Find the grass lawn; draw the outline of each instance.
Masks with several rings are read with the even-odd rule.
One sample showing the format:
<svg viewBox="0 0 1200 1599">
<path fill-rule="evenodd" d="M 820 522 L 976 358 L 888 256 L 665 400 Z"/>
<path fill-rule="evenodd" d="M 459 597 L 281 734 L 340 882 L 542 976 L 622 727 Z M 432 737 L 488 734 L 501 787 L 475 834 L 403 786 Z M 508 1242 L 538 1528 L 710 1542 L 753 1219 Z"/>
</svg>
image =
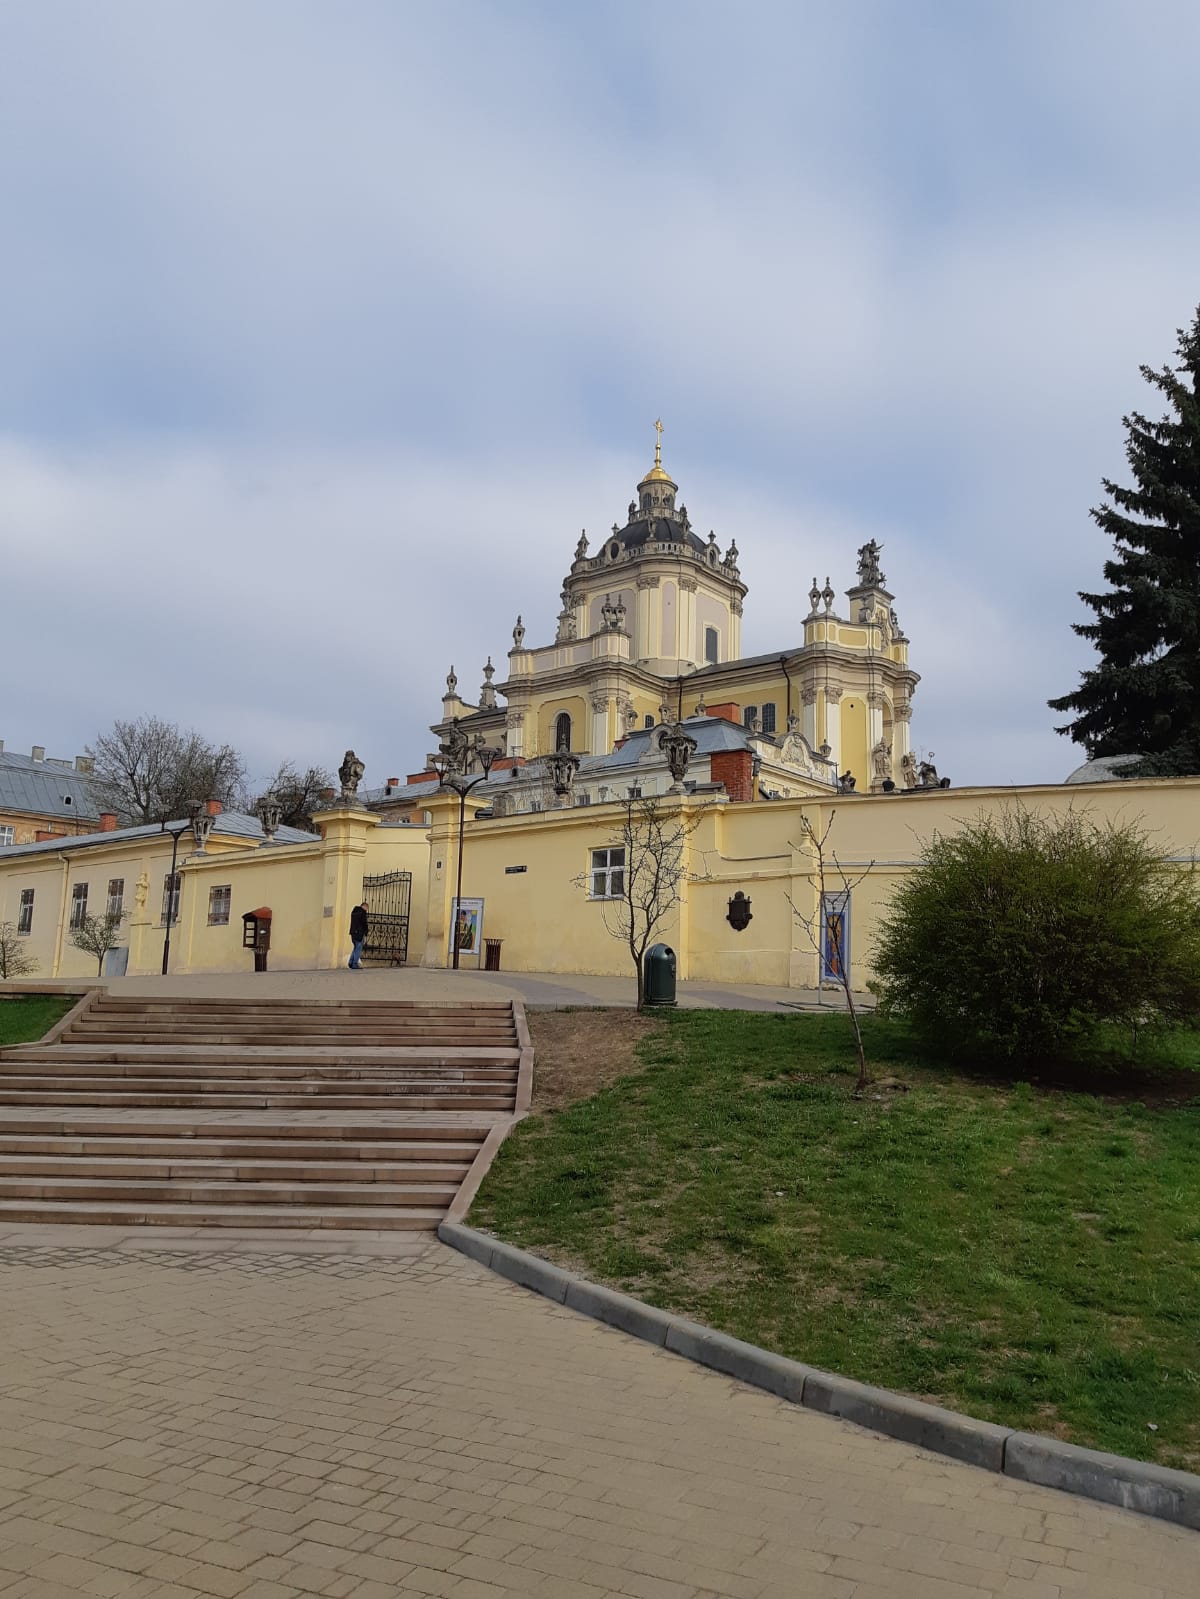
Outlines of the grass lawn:
<svg viewBox="0 0 1200 1599">
<path fill-rule="evenodd" d="M 0 989 L 0 1047 L 38 1040 L 77 1002 L 77 996 L 49 995 L 33 995 L 16 998 L 7 998 Z"/>
<path fill-rule="evenodd" d="M 1103 1094 L 987 1082 L 921 1066 L 898 1025 L 871 1018 L 863 1024 L 872 1070 L 911 1085 L 854 1100 L 852 1046 L 846 1018 L 683 1010 L 638 1041 L 641 1069 L 572 1106 L 527 1118 L 506 1142 L 471 1212 L 470 1223 L 668 1308 L 808 1363 L 942 1403 L 986 1419 L 1188 1469 L 1200 1470 L 1200 1043 L 1158 1074 Z M 597 1051 L 622 1019 L 611 1012 L 595 1014 Z"/>
</svg>

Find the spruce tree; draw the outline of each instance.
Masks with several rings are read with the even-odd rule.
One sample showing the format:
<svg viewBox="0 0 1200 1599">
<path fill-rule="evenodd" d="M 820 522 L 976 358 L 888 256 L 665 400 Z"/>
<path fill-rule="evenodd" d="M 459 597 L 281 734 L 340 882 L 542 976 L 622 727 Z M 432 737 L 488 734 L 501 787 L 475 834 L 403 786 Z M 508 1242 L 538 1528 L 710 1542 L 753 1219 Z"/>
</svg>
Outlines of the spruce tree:
<svg viewBox="0 0 1200 1599">
<path fill-rule="evenodd" d="M 1200 774 L 1200 308 L 1190 328 L 1178 332 L 1179 367 L 1139 368 L 1145 380 L 1165 396 L 1172 411 L 1157 423 L 1136 412 L 1122 419 L 1128 435 L 1126 453 L 1137 486 L 1128 489 L 1103 479 L 1108 500 L 1090 515 L 1116 542 L 1116 556 L 1105 564 L 1106 593 L 1080 595 L 1097 620 L 1073 625 L 1075 632 L 1096 644 L 1100 663 L 1084 672 L 1076 692 L 1048 702 L 1053 710 L 1076 713 L 1073 720 L 1057 729 L 1085 747 L 1089 757 L 1137 754 L 1143 758 L 1121 775 Z"/>
</svg>

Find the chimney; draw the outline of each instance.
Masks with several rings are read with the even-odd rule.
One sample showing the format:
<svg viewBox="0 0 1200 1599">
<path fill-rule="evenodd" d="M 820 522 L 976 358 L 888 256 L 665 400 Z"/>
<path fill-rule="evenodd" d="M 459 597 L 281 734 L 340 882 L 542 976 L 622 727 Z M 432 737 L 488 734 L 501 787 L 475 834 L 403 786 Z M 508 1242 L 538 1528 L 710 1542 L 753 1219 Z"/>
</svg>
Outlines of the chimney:
<svg viewBox="0 0 1200 1599">
<path fill-rule="evenodd" d="M 714 752 L 710 758 L 711 781 L 723 784 L 731 802 L 736 803 L 750 802 L 754 799 L 753 756 L 749 749 Z"/>
<path fill-rule="evenodd" d="M 86 755 L 76 755 L 74 762 L 75 772 L 86 775 L 90 775 L 94 770 L 94 759 Z"/>
<path fill-rule="evenodd" d="M 4 753 L 4 740 L 0 738 L 0 754 Z"/>
<path fill-rule="evenodd" d="M 45 762 L 45 747 L 41 746 L 32 746 L 31 759 L 36 762 Z"/>
<path fill-rule="evenodd" d="M 221 801 L 210 799 L 205 802 L 205 809 L 207 814 L 214 817 L 219 816 L 222 812 L 223 807 Z"/>
<path fill-rule="evenodd" d="M 737 725 L 741 725 L 742 719 L 740 705 L 730 702 L 707 706 L 707 716 L 724 719 Z"/>
<path fill-rule="evenodd" d="M 99 819 L 99 826 L 98 830 L 101 832 L 112 832 L 116 830 L 117 826 L 117 818 L 115 814 L 109 811 L 100 812 Z"/>
<path fill-rule="evenodd" d="M 391 795 L 395 789 L 399 786 L 399 778 L 394 776 L 388 778 L 386 783 L 385 790 L 385 795 Z"/>
</svg>

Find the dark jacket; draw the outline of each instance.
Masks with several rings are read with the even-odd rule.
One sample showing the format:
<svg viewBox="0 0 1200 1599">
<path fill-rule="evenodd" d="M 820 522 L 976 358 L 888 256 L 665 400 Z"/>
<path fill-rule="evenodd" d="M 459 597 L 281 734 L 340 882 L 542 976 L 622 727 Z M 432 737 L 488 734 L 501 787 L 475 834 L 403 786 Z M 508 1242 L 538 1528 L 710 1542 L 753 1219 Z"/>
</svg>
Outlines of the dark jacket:
<svg viewBox="0 0 1200 1599">
<path fill-rule="evenodd" d="M 365 941 L 368 931 L 368 918 L 365 910 L 361 905 L 355 907 L 352 911 L 350 921 L 350 937 L 353 944 Z"/>
</svg>

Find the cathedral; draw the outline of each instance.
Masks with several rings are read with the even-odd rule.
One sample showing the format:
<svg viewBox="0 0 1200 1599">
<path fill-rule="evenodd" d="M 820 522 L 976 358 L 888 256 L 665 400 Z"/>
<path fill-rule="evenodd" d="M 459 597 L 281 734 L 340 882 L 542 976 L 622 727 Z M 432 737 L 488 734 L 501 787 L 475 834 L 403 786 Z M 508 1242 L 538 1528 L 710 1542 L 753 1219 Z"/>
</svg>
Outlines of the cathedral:
<svg viewBox="0 0 1200 1599">
<path fill-rule="evenodd" d="M 654 463 L 639 483 L 624 517 L 594 548 L 583 533 L 564 581 L 554 636 L 543 643 L 530 641 L 518 615 L 502 682 L 489 658 L 476 704 L 461 697 L 452 667 L 435 732 L 443 739 L 452 727 L 498 751 L 497 766 L 511 778 L 559 751 L 577 753 L 582 782 L 626 747 L 650 749 L 648 731 L 663 723 L 686 725 L 704 751 L 706 723 L 734 724 L 753 755 L 763 798 L 838 788 L 915 787 L 918 779 L 909 736 L 913 692 L 918 681 L 873 541 L 858 550 L 857 582 L 846 593 L 845 616 L 829 581 L 812 580 L 802 638 L 764 655 L 742 656 L 741 628 L 746 589 L 735 539 L 722 549 L 714 532 L 697 534 L 677 485 L 663 465 L 659 423 Z"/>
</svg>

